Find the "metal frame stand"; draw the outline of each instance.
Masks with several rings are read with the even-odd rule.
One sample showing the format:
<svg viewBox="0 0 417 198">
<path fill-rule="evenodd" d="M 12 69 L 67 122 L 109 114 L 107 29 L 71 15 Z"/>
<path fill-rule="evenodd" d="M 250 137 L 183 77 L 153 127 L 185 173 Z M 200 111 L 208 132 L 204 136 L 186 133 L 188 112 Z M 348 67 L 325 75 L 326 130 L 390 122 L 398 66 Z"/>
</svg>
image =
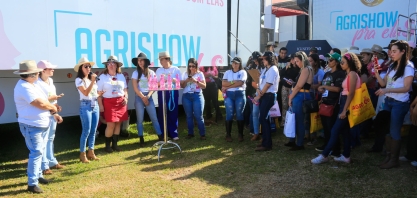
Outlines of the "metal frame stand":
<svg viewBox="0 0 417 198">
<path fill-rule="evenodd" d="M 167 140 L 167 121 L 166 101 L 165 97 L 166 91 L 172 91 L 170 90 L 152 90 L 155 91 L 162 91 L 162 98 L 163 116 L 163 120 L 164 132 L 163 130 L 164 136 L 164 141 L 159 141 L 154 144 L 152 148 L 152 152 L 154 147 L 159 147 L 158 150 L 158 161 L 159 163 L 161 150 L 173 149 L 178 148 L 181 154 L 182 152 L 182 151 L 179 145 L 176 143 L 169 140 Z M 172 89 L 175 90 L 179 90 L 177 89 Z"/>
</svg>

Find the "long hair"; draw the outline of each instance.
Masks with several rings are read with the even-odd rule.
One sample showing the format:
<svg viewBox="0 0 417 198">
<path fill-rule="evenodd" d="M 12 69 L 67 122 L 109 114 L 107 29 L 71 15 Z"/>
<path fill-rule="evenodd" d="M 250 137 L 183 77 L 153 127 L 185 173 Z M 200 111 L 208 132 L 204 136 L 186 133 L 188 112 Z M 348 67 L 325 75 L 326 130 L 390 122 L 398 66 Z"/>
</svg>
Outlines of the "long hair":
<svg viewBox="0 0 417 198">
<path fill-rule="evenodd" d="M 360 62 L 358 57 L 353 53 L 349 52 L 348 52 L 343 55 L 343 56 L 347 61 L 348 66 L 351 72 L 352 70 L 360 75 L 362 66 L 361 62 Z"/>
<path fill-rule="evenodd" d="M 299 51 L 297 52 L 296 52 L 294 57 L 295 57 L 302 61 L 303 65 L 304 66 L 300 69 L 300 73 L 301 72 L 303 68 L 309 65 L 309 63 L 306 53 L 303 51 Z"/>
<path fill-rule="evenodd" d="M 397 46 L 398 50 L 401 52 L 403 51 L 404 53 L 399 61 L 398 60 L 393 63 L 390 68 L 392 70 L 398 66 L 397 70 L 394 76 L 393 75 L 393 80 L 395 81 L 399 78 L 401 78 L 404 74 L 405 68 L 408 62 L 409 58 L 408 59 L 410 49 L 409 44 L 405 41 L 401 40 L 392 44 L 391 49 L 393 46 Z"/>
<path fill-rule="evenodd" d="M 149 77 L 149 68 L 148 68 L 150 64 L 150 61 L 148 59 L 144 59 L 144 67 L 143 71 L 142 69 L 139 65 L 139 63 L 137 67 L 138 76 L 139 80 L 141 78 L 142 74 L 147 78 Z"/>
<path fill-rule="evenodd" d="M 310 54 L 309 57 L 311 57 L 313 59 L 314 63 L 311 65 L 313 69 L 313 73 L 316 74 L 320 68 L 320 59 L 318 54 Z"/>
<path fill-rule="evenodd" d="M 190 75 L 191 73 L 189 66 L 190 63 L 194 64 L 196 67 L 196 71 L 199 72 L 199 69 L 197 60 L 195 58 L 191 58 L 188 60 L 187 67 L 187 74 Z"/>
<path fill-rule="evenodd" d="M 84 79 L 85 77 L 85 76 L 82 70 L 82 67 L 84 67 L 84 64 L 82 64 L 78 69 L 78 70 L 76 78 Z M 89 80 L 91 80 L 91 75 L 87 75 Z"/>
</svg>

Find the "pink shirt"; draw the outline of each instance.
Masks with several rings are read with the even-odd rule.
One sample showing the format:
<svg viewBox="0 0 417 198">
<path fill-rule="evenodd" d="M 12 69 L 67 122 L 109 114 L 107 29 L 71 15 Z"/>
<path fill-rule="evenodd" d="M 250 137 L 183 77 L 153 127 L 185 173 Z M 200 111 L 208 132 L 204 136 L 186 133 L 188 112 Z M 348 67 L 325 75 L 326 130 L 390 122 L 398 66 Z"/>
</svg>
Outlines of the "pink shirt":
<svg viewBox="0 0 417 198">
<path fill-rule="evenodd" d="M 348 85 L 347 80 L 349 77 L 348 75 L 342 83 L 342 89 L 343 87 L 342 95 L 348 95 L 349 91 L 347 90 L 351 90 L 350 86 L 348 89 Z M 355 90 L 361 87 L 361 81 L 359 76 L 358 75 L 357 73 L 356 75 L 357 77 L 356 88 Z"/>
<path fill-rule="evenodd" d="M 216 66 L 209 66 L 209 68 L 208 68 L 206 73 L 205 71 L 205 67 L 200 67 L 199 70 L 205 75 L 209 73 L 210 73 L 214 76 L 218 76 L 218 72 Z M 212 77 L 209 77 L 205 78 L 206 82 L 215 82 L 213 78 Z"/>
</svg>

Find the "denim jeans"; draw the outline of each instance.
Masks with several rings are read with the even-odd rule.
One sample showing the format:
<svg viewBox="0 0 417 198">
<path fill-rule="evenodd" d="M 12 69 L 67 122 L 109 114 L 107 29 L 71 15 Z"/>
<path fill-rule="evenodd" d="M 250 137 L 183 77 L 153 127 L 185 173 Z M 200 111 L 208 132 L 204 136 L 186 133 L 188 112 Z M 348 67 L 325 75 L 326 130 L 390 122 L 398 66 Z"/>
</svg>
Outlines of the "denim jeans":
<svg viewBox="0 0 417 198">
<path fill-rule="evenodd" d="M 205 130 L 203 114 L 205 101 L 202 93 L 201 92 L 195 93 L 197 92 L 193 93 L 184 93 L 182 97 L 182 102 L 186 115 L 187 124 L 188 130 L 188 134 L 190 135 L 194 135 L 194 118 L 196 119 L 200 135 L 201 136 L 205 136 Z"/>
<path fill-rule="evenodd" d="M 343 144 L 344 148 L 343 153 L 342 153 L 344 157 L 348 158 L 350 157 L 351 145 L 350 127 L 349 122 L 347 117 L 341 120 L 338 116 L 332 128 L 330 137 L 329 141 L 326 146 L 322 153 L 322 155 L 326 157 L 329 155 L 333 148 L 339 140 L 339 134 L 341 134 L 342 132 L 343 138 Z M 342 95 L 340 99 L 340 108 L 338 114 L 342 112 L 345 105 L 347 99 L 347 95 Z"/>
<path fill-rule="evenodd" d="M 236 113 L 236 117 L 238 121 L 242 121 L 244 120 L 244 116 L 243 113 L 246 102 L 245 93 L 245 91 L 236 90 L 236 91 L 226 91 L 227 97 L 224 102 L 225 102 L 226 114 L 226 121 L 230 121 L 234 119 L 233 118 L 234 113 Z"/>
<path fill-rule="evenodd" d="M 308 131 L 310 127 L 310 125 L 309 127 L 310 119 L 305 119 L 307 118 L 305 117 L 310 115 L 306 115 L 303 111 L 303 101 L 306 100 L 311 100 L 311 95 L 308 93 L 302 92 L 298 92 L 292 100 L 292 109 L 295 115 L 296 125 L 296 136 L 297 140 L 296 142 L 297 146 L 303 146 L 304 144 L 304 137 L 307 129 Z M 290 138 L 290 141 L 293 142 L 295 141 L 295 138 Z"/>
<path fill-rule="evenodd" d="M 97 127 L 99 119 L 99 109 L 97 101 L 93 101 L 96 104 L 93 108 L 90 100 L 81 100 L 80 105 L 80 117 L 82 125 L 82 133 L 80 139 L 80 152 L 85 152 L 86 150 L 86 143 L 88 139 L 88 148 L 92 150 L 94 149 L 95 138 L 95 134 Z"/>
<path fill-rule="evenodd" d="M 259 134 L 260 127 L 258 126 L 260 125 L 259 118 L 259 113 L 260 109 L 259 105 L 253 105 L 252 114 L 251 112 L 252 118 L 252 125 L 250 126 L 253 126 L 253 133 L 255 134 Z"/>
<path fill-rule="evenodd" d="M 260 102 L 259 107 L 260 111 L 259 116 L 259 121 L 261 125 L 262 135 L 262 146 L 268 148 L 272 148 L 272 147 L 271 126 L 269 116 L 268 117 L 269 111 L 274 104 L 275 102 L 276 94 L 274 93 L 265 93 L 261 98 L 259 102 Z"/>
<path fill-rule="evenodd" d="M 333 126 L 337 119 L 338 118 L 340 105 L 338 104 L 336 104 L 334 108 L 333 115 L 330 117 L 325 116 L 321 116 L 321 121 L 323 126 L 324 136 L 324 146 L 325 148 L 330 139 L 331 135 L 331 131 Z M 337 140 L 334 145 L 332 150 L 333 154 L 339 154 L 340 152 L 340 140 L 338 137 Z"/>
<path fill-rule="evenodd" d="M 167 136 L 171 138 L 179 137 L 178 136 L 178 106 L 179 94 L 178 90 L 175 90 L 171 91 L 159 91 L 157 92 L 158 96 L 158 113 L 157 115 L 160 126 L 161 132 L 164 132 L 164 125 L 163 116 L 166 116 L 167 131 Z M 166 105 L 166 115 L 163 112 L 163 108 L 162 93 L 165 93 Z"/>
<path fill-rule="evenodd" d="M 53 116 L 51 116 L 51 123 L 48 131 L 47 138 L 46 147 L 42 157 L 42 163 L 41 168 L 42 170 L 46 170 L 50 167 L 54 166 L 58 164 L 58 162 L 54 155 L 54 143 L 53 143 L 55 136 L 55 134 L 57 123 Z"/>
<path fill-rule="evenodd" d="M 25 139 L 25 143 L 29 151 L 28 168 L 27 166 L 28 184 L 29 186 L 33 186 L 38 185 L 38 179 L 43 177 L 41 169 L 42 157 L 45 149 L 49 127 L 42 128 L 40 127 L 36 127 L 21 123 L 19 123 L 20 130 Z"/>
<path fill-rule="evenodd" d="M 385 103 L 383 109 L 384 110 L 391 112 L 390 125 L 390 135 L 392 139 L 396 140 L 400 140 L 401 138 L 401 130 L 404 120 L 405 116 L 409 110 L 410 106 L 410 102 L 401 102 L 388 97 L 385 98 Z"/>
<path fill-rule="evenodd" d="M 144 112 L 146 108 L 146 110 L 151 120 L 153 126 L 158 136 L 162 134 L 160 126 L 158 120 L 156 112 L 156 110 L 152 97 L 148 98 L 149 104 L 150 105 L 146 106 L 145 105 L 140 97 L 136 95 L 135 98 L 135 106 L 137 121 L 137 126 L 138 136 L 143 136 L 144 129 L 143 126 Z M 146 95 L 149 93 L 144 93 L 142 94 Z"/>
</svg>

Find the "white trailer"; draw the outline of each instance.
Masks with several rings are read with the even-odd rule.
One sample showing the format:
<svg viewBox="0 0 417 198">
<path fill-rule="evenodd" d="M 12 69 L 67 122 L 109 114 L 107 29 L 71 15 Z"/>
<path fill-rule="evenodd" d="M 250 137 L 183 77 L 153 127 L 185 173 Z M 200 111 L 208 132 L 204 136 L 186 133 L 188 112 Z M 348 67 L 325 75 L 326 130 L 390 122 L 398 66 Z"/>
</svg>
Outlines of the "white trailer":
<svg viewBox="0 0 417 198">
<path fill-rule="evenodd" d="M 62 116 L 74 116 L 79 114 L 79 96 L 74 84 L 76 74 L 73 69 L 79 58 L 84 56 L 97 63 L 93 67 L 93 72 L 99 72 L 103 70 L 103 63 L 109 55 L 115 55 L 124 65 L 122 69 L 129 83 L 131 74 L 135 70 L 135 66 L 131 63 L 131 58 L 135 57 L 141 52 L 145 53 L 151 61 L 154 67 L 161 67 L 157 56 L 160 51 L 169 51 L 173 61 L 173 66 L 181 67 L 184 72 L 189 58 L 197 58 L 200 66 L 228 66 L 228 47 L 235 44 L 229 40 L 229 31 L 232 27 L 236 27 L 236 12 L 233 13 L 234 18 L 230 17 L 231 10 L 237 10 L 238 0 L 126 0 L 122 1 L 114 0 L 66 0 L 56 1 L 52 0 L 34 1 L 17 0 L 13 1 L 0 0 L 0 56 L 2 60 L 0 66 L 0 124 L 17 122 L 15 105 L 13 98 L 13 88 L 20 77 L 12 73 L 19 68 L 19 62 L 23 60 L 48 60 L 52 63 L 58 65 L 53 77 L 58 93 L 65 93 L 64 97 L 59 100 L 59 104 L 63 107 Z M 249 23 L 239 22 L 239 27 L 234 32 L 242 30 L 245 44 L 251 46 L 253 50 L 259 50 L 260 14 L 260 0 L 241 1 L 239 15 L 243 15 L 243 19 L 253 17 L 257 20 L 247 19 Z M 130 99 L 128 106 L 129 110 L 134 108 L 134 100 Z M 248 31 L 257 38 L 250 40 Z M 134 96 L 133 89 L 129 89 L 130 98 Z M 258 26 L 251 26 L 256 22 Z"/>
</svg>

